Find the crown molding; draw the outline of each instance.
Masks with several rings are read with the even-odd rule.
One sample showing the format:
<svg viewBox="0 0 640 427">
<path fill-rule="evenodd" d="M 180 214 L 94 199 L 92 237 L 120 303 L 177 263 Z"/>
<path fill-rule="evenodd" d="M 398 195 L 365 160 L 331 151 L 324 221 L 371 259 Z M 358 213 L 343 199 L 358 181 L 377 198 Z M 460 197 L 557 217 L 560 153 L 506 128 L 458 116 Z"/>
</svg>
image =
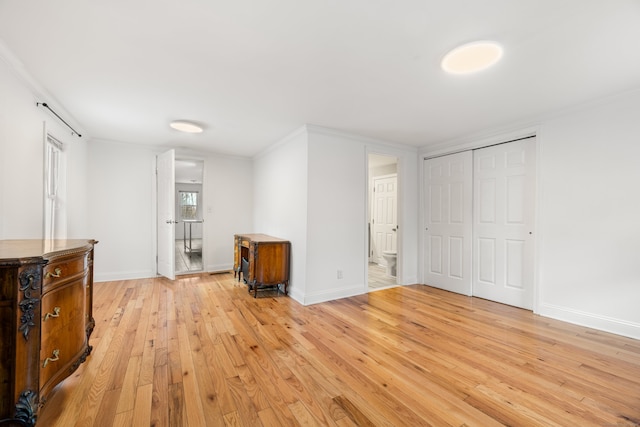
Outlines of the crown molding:
<svg viewBox="0 0 640 427">
<path fill-rule="evenodd" d="M 1 39 L 0 42 L 0 57 L 8 66 L 13 75 L 19 79 L 25 87 L 29 89 L 36 98 L 41 99 L 48 99 L 52 98 L 40 84 L 31 75 L 25 68 L 24 65 L 6 45 Z"/>
<path fill-rule="evenodd" d="M 305 125 L 309 132 L 348 139 L 370 145 L 380 146 L 414 152 L 418 152 L 418 147 L 411 145 L 388 141 L 342 131 L 332 128 L 310 124 Z"/>
<path fill-rule="evenodd" d="M 530 136 L 537 135 L 544 124 L 568 116 L 612 103 L 619 99 L 640 93 L 640 87 L 634 87 L 589 100 L 563 108 L 557 109 L 537 116 L 526 121 L 518 122 L 508 127 L 490 129 L 458 138 L 443 141 L 420 147 L 419 151 L 420 157 L 427 157 L 438 156 L 477 148 Z"/>
<path fill-rule="evenodd" d="M 302 135 L 308 134 L 307 128 L 307 124 L 297 128 L 277 141 L 270 145 L 266 148 L 253 156 L 251 158 L 255 160 L 263 157 L 280 147 L 285 145 Z"/>
<path fill-rule="evenodd" d="M 9 48 L 0 38 L 0 59 L 7 64 L 9 70 L 25 88 L 31 92 L 34 98 L 35 102 L 45 102 L 62 115 L 68 121 L 73 124 L 73 127 L 80 130 L 81 134 L 88 140 L 90 137 L 85 130 L 73 116 L 41 85 L 39 81 L 34 78 L 27 70 L 22 62 Z"/>
</svg>

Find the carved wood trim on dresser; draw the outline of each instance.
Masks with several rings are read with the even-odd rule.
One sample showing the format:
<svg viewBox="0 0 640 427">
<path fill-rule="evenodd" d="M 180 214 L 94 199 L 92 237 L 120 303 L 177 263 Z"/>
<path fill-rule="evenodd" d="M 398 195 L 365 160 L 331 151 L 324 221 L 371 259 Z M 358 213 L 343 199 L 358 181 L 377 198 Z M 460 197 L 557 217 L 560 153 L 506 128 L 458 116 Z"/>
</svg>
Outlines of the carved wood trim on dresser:
<svg viewBox="0 0 640 427">
<path fill-rule="evenodd" d="M 95 325 L 92 312 L 93 302 L 93 272 L 94 240 L 0 240 L 0 425 L 12 425 L 35 426 L 38 412 L 45 403 L 48 395 L 56 385 L 73 373 L 92 351 L 88 340 Z"/>
</svg>

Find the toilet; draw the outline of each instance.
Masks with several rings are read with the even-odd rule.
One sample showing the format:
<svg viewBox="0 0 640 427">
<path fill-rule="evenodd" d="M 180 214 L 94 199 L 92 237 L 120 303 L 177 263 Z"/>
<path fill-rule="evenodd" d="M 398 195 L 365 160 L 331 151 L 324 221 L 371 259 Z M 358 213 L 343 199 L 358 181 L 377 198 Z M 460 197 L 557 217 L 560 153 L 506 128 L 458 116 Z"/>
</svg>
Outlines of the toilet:
<svg viewBox="0 0 640 427">
<path fill-rule="evenodd" d="M 386 273 L 387 275 L 395 277 L 396 275 L 396 269 L 397 255 L 396 251 L 383 251 L 383 258 L 385 259 L 386 263 Z"/>
</svg>

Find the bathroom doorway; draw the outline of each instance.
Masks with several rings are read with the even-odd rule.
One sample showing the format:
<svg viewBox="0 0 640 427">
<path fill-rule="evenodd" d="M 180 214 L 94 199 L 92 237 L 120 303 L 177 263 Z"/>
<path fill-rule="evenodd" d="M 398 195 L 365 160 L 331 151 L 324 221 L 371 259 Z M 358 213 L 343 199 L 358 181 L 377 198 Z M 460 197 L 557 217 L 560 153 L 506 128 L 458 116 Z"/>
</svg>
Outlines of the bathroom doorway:
<svg viewBox="0 0 640 427">
<path fill-rule="evenodd" d="M 381 289 L 397 285 L 398 211 L 398 158 L 393 156 L 376 154 L 368 154 L 368 201 L 369 205 L 368 214 L 368 255 L 367 282 L 369 291 Z"/>
<path fill-rule="evenodd" d="M 203 183 L 204 161 L 189 159 L 175 159 L 175 214 L 177 222 L 175 226 L 175 274 L 188 274 L 203 271 L 203 248 L 204 232 L 203 209 Z"/>
</svg>

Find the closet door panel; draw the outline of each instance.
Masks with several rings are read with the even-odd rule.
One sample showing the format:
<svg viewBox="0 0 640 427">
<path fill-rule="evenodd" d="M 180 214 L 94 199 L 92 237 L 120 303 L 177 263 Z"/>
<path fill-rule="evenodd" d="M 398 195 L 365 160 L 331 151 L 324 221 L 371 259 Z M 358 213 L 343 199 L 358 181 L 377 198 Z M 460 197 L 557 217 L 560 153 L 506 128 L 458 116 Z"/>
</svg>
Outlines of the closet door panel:
<svg viewBox="0 0 640 427">
<path fill-rule="evenodd" d="M 533 307 L 533 267 L 534 241 L 533 236 L 535 189 L 535 142 L 533 138 L 480 149 L 474 152 L 474 182 L 473 259 L 473 295 L 503 303 L 529 309 Z"/>
<path fill-rule="evenodd" d="M 472 170 L 473 164 L 471 151 L 424 160 L 425 221 L 424 276 L 425 284 L 450 291 L 470 295 L 471 291 L 472 195 Z"/>
</svg>

